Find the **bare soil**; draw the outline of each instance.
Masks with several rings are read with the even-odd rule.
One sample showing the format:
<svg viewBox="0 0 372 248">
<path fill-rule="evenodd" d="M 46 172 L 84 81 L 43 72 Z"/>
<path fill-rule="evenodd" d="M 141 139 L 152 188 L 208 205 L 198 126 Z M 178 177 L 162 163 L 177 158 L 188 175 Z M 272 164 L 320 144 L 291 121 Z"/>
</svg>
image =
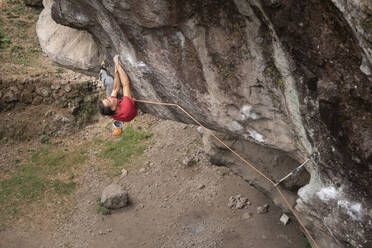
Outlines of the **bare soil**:
<svg viewBox="0 0 372 248">
<path fill-rule="evenodd" d="M 55 207 L 39 206 L 39 211 L 32 213 L 30 218 L 24 218 L 15 225 L 0 232 L 0 247 L 8 248 L 31 247 L 237 247 L 305 247 L 305 240 L 296 223 L 291 222 L 285 226 L 279 221 L 282 212 L 264 195 L 224 167 L 218 167 L 210 164 L 202 149 L 201 137 L 195 126 L 157 119 L 147 114 L 141 114 L 132 124 L 136 127 L 154 134 L 154 144 L 149 146 L 142 157 L 127 167 L 128 175 L 122 178 L 116 177 L 110 178 L 100 166 L 104 167 L 97 154 L 102 148 L 99 144 L 86 147 L 89 158 L 77 180 L 78 189 L 73 195 L 50 204 Z M 103 189 L 114 181 L 123 186 L 129 193 L 130 205 L 107 216 L 97 213 L 96 197 L 100 195 Z M 80 132 L 54 142 L 67 145 L 72 149 L 82 144 L 93 144 L 97 137 L 103 141 L 116 138 L 108 136 L 108 128 L 112 121 L 101 117 L 99 122 L 89 126 Z M 232 209 L 228 207 L 229 197 L 238 195 L 248 198 L 252 204 L 244 209 Z M 17 150 L 16 146 L 28 146 L 32 143 L 26 144 L 19 143 L 12 146 L 7 145 L 2 154 Z M 270 205 L 268 214 L 258 214 L 256 208 L 266 204 Z M 191 159 L 199 161 L 189 166 L 184 163 Z"/>
</svg>

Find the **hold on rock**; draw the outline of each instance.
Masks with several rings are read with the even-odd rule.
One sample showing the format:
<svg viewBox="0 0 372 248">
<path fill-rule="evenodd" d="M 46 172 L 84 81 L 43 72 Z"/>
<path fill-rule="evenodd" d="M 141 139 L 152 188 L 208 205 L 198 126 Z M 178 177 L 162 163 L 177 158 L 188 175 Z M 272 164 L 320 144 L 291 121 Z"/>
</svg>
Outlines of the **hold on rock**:
<svg viewBox="0 0 372 248">
<path fill-rule="evenodd" d="M 111 184 L 104 189 L 101 196 L 101 202 L 105 208 L 112 209 L 116 209 L 121 208 L 127 205 L 128 201 L 128 194 L 127 192 L 123 190 L 121 186 L 117 184 Z"/>
</svg>

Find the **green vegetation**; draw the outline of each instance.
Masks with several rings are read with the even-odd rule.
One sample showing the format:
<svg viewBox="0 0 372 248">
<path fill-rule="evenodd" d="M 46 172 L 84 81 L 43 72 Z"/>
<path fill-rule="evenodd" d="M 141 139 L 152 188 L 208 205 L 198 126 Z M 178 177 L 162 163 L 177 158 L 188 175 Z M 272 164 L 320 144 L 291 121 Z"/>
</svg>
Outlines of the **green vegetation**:
<svg viewBox="0 0 372 248">
<path fill-rule="evenodd" d="M 3 144 L 6 144 L 8 142 L 8 138 L 7 137 L 3 137 L 1 140 L 2 145 Z"/>
<path fill-rule="evenodd" d="M 271 67 L 267 67 L 265 70 L 267 73 L 271 74 L 273 70 Z"/>
<path fill-rule="evenodd" d="M 16 22 L 15 25 L 18 29 L 23 30 L 25 30 L 26 26 L 27 28 L 28 23 L 22 20 L 20 20 Z"/>
<path fill-rule="evenodd" d="M 284 91 L 284 86 L 285 88 L 284 81 L 281 77 L 278 81 L 278 85 L 281 91 Z"/>
<path fill-rule="evenodd" d="M 23 15 L 24 13 L 24 7 L 21 1 L 19 0 L 8 0 L 7 2 L 13 5 L 11 9 L 10 8 L 10 13 L 12 13 L 16 15 Z"/>
<path fill-rule="evenodd" d="M 17 45 L 13 45 L 10 49 L 10 54 L 13 55 L 19 55 L 23 53 L 24 49 L 23 47 Z"/>
<path fill-rule="evenodd" d="M 46 135 L 41 135 L 39 138 L 40 143 L 45 144 L 49 142 L 49 137 Z"/>
<path fill-rule="evenodd" d="M 64 69 L 60 67 L 57 67 L 56 69 L 56 73 L 63 73 L 64 71 Z"/>
<path fill-rule="evenodd" d="M 123 134 L 119 137 L 119 141 L 115 142 L 110 141 L 105 144 L 105 148 L 100 155 L 104 158 L 109 159 L 113 161 L 114 170 L 115 174 L 118 174 L 125 164 L 139 156 L 143 154 L 143 153 L 147 147 L 148 143 L 148 139 L 153 135 L 143 131 L 136 131 L 133 127 L 129 125 L 129 126 L 123 129 Z"/>
<path fill-rule="evenodd" d="M 307 239 L 305 235 L 305 245 L 304 243 L 305 248 L 312 248 L 311 244 L 310 243 Z"/>
<path fill-rule="evenodd" d="M 22 161 L 18 158 L 17 158 L 15 159 L 14 160 L 14 164 L 17 165 Z"/>
<path fill-rule="evenodd" d="M 102 203 L 101 204 L 101 199 L 98 195 L 96 198 L 97 205 L 97 209 L 96 207 L 97 213 L 99 213 L 104 215 L 108 215 L 111 214 L 111 210 L 104 207 Z"/>
<path fill-rule="evenodd" d="M 39 47 L 34 47 L 36 48 L 30 48 L 29 51 L 31 53 L 41 53 L 42 51 L 43 50 Z"/>
<path fill-rule="evenodd" d="M 35 24 L 41 10 L 30 8 L 26 8 L 22 0 L 5 0 L 2 5 L 0 17 L 0 58 L 5 62 L 12 64 L 32 66 L 36 65 L 35 60 L 37 60 L 40 52 L 39 44 L 35 38 Z M 16 73 L 20 73 L 19 69 Z"/>
<path fill-rule="evenodd" d="M 7 174 L 4 179 L 0 182 L 0 216 L 1 222 L 5 223 L 26 213 L 28 209 L 28 205 L 37 201 L 41 201 L 48 195 L 54 195 L 54 196 L 70 194 L 74 191 L 76 184 L 71 180 L 75 177 L 71 173 L 72 168 L 76 167 L 81 164 L 86 160 L 87 156 L 81 151 L 66 152 L 59 150 L 51 150 L 51 148 L 44 147 L 44 148 L 34 151 L 26 163 L 20 164 L 21 160 L 15 161 L 18 165 L 16 169 Z M 55 178 L 57 174 L 59 178 Z"/>
<path fill-rule="evenodd" d="M 7 36 L 6 36 L 4 32 L 0 29 L 0 49 L 3 49 L 8 47 L 10 43 L 10 38 Z"/>
<path fill-rule="evenodd" d="M 86 123 L 88 123 L 92 116 L 96 113 L 97 113 L 97 107 L 91 102 L 96 102 L 98 98 L 96 97 L 91 97 L 92 101 L 87 102 L 82 104 L 80 104 L 79 108 L 76 113 L 76 122 L 79 127 L 83 127 Z"/>
<path fill-rule="evenodd" d="M 60 150 L 55 151 L 51 152 L 46 148 L 35 151 L 30 158 L 31 162 L 43 168 L 45 172 L 53 174 L 58 171 L 59 173 L 63 173 L 75 165 L 81 164 L 85 161 L 87 157 L 82 150 L 78 151 L 68 152 Z"/>
<path fill-rule="evenodd" d="M 54 180 L 53 185 L 52 185 L 56 193 L 60 195 L 67 194 L 69 194 L 73 192 L 75 188 L 76 184 L 72 181 L 70 181 L 66 183 L 62 181 L 58 180 Z M 70 180 L 72 180 L 71 178 Z"/>
</svg>

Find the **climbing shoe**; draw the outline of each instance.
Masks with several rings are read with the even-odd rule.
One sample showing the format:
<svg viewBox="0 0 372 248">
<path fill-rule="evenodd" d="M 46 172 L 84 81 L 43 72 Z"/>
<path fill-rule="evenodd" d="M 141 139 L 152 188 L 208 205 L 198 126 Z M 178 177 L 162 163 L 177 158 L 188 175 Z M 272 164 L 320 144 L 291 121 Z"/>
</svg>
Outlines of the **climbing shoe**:
<svg viewBox="0 0 372 248">
<path fill-rule="evenodd" d="M 107 64 L 106 60 L 102 60 L 100 67 L 100 71 L 102 69 L 106 71 L 107 71 L 107 66 L 106 68 Z"/>
</svg>

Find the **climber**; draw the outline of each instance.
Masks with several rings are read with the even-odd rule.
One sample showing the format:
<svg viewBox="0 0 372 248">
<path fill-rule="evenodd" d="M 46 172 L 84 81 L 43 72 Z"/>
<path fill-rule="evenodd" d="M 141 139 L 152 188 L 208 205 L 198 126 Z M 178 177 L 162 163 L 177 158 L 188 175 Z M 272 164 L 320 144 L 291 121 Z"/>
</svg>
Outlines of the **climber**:
<svg viewBox="0 0 372 248">
<path fill-rule="evenodd" d="M 114 58 L 115 68 L 113 83 L 112 86 L 112 80 L 108 75 L 107 71 L 101 68 L 100 75 L 100 80 L 104 83 L 106 87 L 107 93 L 112 89 L 110 96 L 107 94 L 107 98 L 99 101 L 98 104 L 99 112 L 103 115 L 109 115 L 112 119 L 117 120 L 123 122 L 129 122 L 135 117 L 137 113 L 135 103 L 131 99 L 130 83 L 127 75 L 119 63 L 119 57 L 117 54 Z M 119 99 L 117 98 L 120 88 L 120 81 L 123 87 L 123 98 Z"/>
</svg>

